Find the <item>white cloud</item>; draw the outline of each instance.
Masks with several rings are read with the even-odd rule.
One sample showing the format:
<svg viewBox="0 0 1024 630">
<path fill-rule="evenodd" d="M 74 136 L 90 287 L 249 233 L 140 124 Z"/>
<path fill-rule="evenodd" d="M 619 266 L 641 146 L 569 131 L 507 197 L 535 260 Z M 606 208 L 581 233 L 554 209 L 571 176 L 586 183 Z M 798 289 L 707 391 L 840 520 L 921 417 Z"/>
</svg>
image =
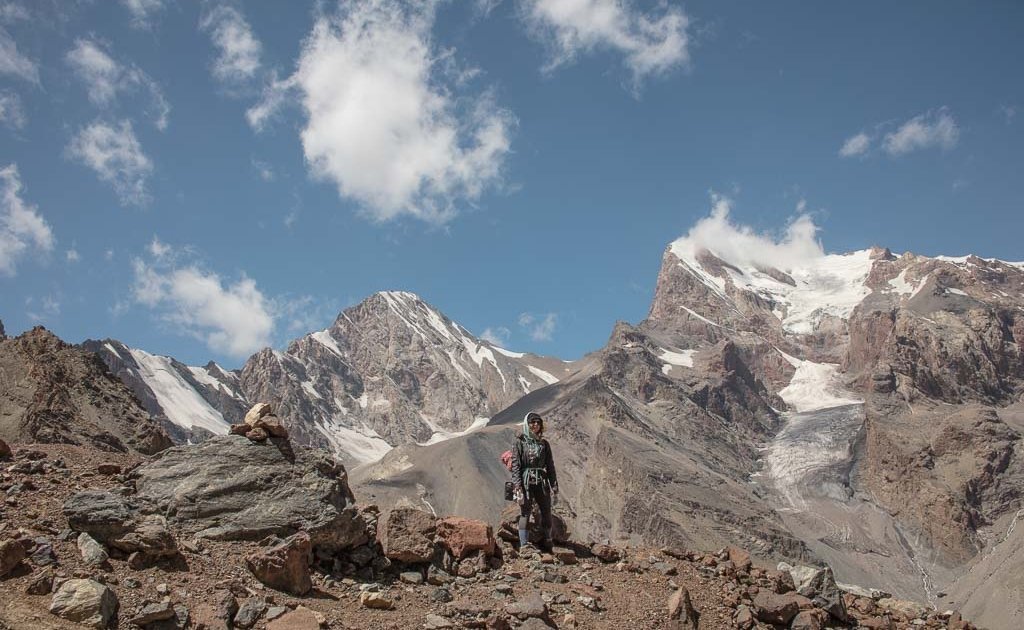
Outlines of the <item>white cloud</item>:
<svg viewBox="0 0 1024 630">
<path fill-rule="evenodd" d="M 199 27 L 209 34 L 212 42 L 218 50 L 218 57 L 214 60 L 211 70 L 215 78 L 225 83 L 238 83 L 254 77 L 260 67 L 261 44 L 253 34 L 250 26 L 242 13 L 234 7 L 223 5 L 212 6 L 207 4 L 204 8 Z"/>
<path fill-rule="evenodd" d="M 17 261 L 31 248 L 43 253 L 52 251 L 55 241 L 51 227 L 40 214 L 36 206 L 28 204 L 21 198 L 22 186 L 17 165 L 12 164 L 0 170 L 0 275 L 15 276 Z"/>
<path fill-rule="evenodd" d="M 40 322 L 49 320 L 58 317 L 61 311 L 61 305 L 59 296 L 49 295 L 44 297 L 37 301 L 31 297 L 26 298 L 26 314 L 29 319 L 36 322 Z"/>
<path fill-rule="evenodd" d="M 802 201 L 797 207 L 798 214 L 787 226 L 782 235 L 759 233 L 751 227 L 734 223 L 729 216 L 733 203 L 730 198 L 712 191 L 711 195 L 712 207 L 711 214 L 697 222 L 686 235 L 672 244 L 672 249 L 692 257 L 702 250 L 707 250 L 735 265 L 771 267 L 785 271 L 822 257 L 826 254 L 817 238 L 818 228 L 806 211 L 806 203 Z"/>
<path fill-rule="evenodd" d="M 253 128 L 260 129 L 291 93 L 298 93 L 307 120 L 301 136 L 305 156 L 314 175 L 335 184 L 341 197 L 356 200 L 371 219 L 385 221 L 406 215 L 442 224 L 456 215 L 458 201 L 475 202 L 487 187 L 500 183 L 502 165 L 510 147 L 510 132 L 515 119 L 487 93 L 472 99 L 455 95 L 460 73 L 451 72 L 451 51 L 438 51 L 430 40 L 437 1 L 404 4 L 395 0 L 359 0 L 340 4 L 336 15 L 319 17 L 306 41 L 295 73 L 286 80 L 270 82 L 260 103 L 246 113 Z"/>
<path fill-rule="evenodd" d="M 481 339 L 497 346 L 502 346 L 507 343 L 511 335 L 511 331 L 505 327 L 499 326 L 494 328 L 490 327 L 486 328 L 480 335 L 480 339 Z"/>
<path fill-rule="evenodd" d="M 840 157 L 849 157 L 860 156 L 866 153 L 870 149 L 871 139 L 866 133 L 862 132 L 847 139 L 844 143 L 839 152 Z"/>
<path fill-rule="evenodd" d="M 9 92 L 0 92 L 0 123 L 13 129 L 21 129 L 26 125 L 26 120 L 23 107 L 20 98 L 17 94 Z"/>
<path fill-rule="evenodd" d="M 1007 124 L 1010 124 L 1016 116 L 1018 112 L 1017 106 L 1013 105 L 1006 104 L 1002 104 L 999 108 L 1000 113 L 1003 115 Z"/>
<path fill-rule="evenodd" d="M 16 43 L 4 28 L 0 27 L 0 76 L 5 74 L 18 77 L 35 84 L 39 84 L 38 64 L 18 51 Z"/>
<path fill-rule="evenodd" d="M 76 263 L 80 262 L 81 258 L 79 252 L 73 247 L 66 251 L 66 261 L 69 263 Z"/>
<path fill-rule="evenodd" d="M 153 165 L 144 153 L 135 135 L 131 122 L 124 119 L 115 127 L 98 120 L 78 132 L 67 148 L 68 156 L 79 161 L 96 172 L 101 180 L 112 185 L 122 205 L 144 205 L 149 201 L 148 178 L 153 170 Z"/>
<path fill-rule="evenodd" d="M 159 130 L 167 129 L 170 107 L 158 84 L 140 69 L 132 64 L 124 64 L 114 59 L 103 45 L 96 41 L 85 39 L 77 39 L 74 47 L 65 55 L 65 60 L 79 78 L 85 83 L 90 101 L 99 107 L 107 107 L 117 100 L 118 94 L 134 92 L 139 89 L 147 90 L 150 98 L 150 114 Z"/>
<path fill-rule="evenodd" d="M 111 261 L 114 259 L 115 253 L 114 249 L 111 248 L 104 251 L 104 259 L 107 261 Z"/>
<path fill-rule="evenodd" d="M 536 341 L 551 341 L 557 324 L 557 313 L 548 313 L 542 316 L 535 315 L 531 313 L 525 312 L 519 316 L 518 321 L 519 325 L 527 330 L 531 338 Z"/>
<path fill-rule="evenodd" d="M 128 10 L 132 17 L 132 26 L 139 28 L 149 28 L 151 25 L 151 17 L 163 9 L 165 4 L 165 0 L 120 0 L 122 5 Z"/>
<path fill-rule="evenodd" d="M 233 284 L 223 281 L 216 273 L 205 271 L 194 265 L 179 267 L 165 265 L 158 260 L 152 264 L 136 258 L 133 262 L 134 276 L 133 297 L 136 302 L 157 311 L 163 320 L 177 327 L 184 333 L 201 340 L 212 350 L 242 358 L 270 344 L 274 321 L 270 303 L 257 287 L 255 281 L 243 275 Z"/>
<path fill-rule="evenodd" d="M 623 55 L 625 65 L 631 71 L 635 88 L 647 77 L 664 73 L 689 63 L 689 37 L 687 33 L 689 19 L 680 8 L 662 4 L 658 12 L 643 13 L 629 0 L 521 0 L 521 6 L 523 17 L 531 31 L 550 49 L 551 58 L 544 70 L 549 71 L 575 60 L 579 55 L 599 50 L 613 50 Z"/>
<path fill-rule="evenodd" d="M 945 108 L 912 117 L 895 131 L 887 134 L 883 139 L 883 147 L 886 152 L 893 156 L 903 155 L 917 150 L 938 147 L 944 149 L 949 149 L 956 145 L 959 137 L 959 129 L 956 122 Z"/>
<path fill-rule="evenodd" d="M 155 235 L 146 249 L 153 258 L 159 261 L 164 261 L 169 259 L 173 252 L 171 246 L 164 243 Z"/>
<path fill-rule="evenodd" d="M 29 20 L 30 14 L 26 7 L 16 2 L 2 2 L 0 5 L 0 22 L 9 23 L 21 20 Z"/>
</svg>

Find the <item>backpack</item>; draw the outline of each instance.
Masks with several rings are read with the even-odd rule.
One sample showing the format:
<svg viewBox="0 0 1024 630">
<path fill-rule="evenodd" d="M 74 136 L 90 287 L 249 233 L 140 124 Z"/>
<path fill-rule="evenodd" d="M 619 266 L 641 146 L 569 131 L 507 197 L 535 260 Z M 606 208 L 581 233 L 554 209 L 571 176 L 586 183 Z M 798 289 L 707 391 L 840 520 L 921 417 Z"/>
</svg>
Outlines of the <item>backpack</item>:
<svg viewBox="0 0 1024 630">
<path fill-rule="evenodd" d="M 512 470 L 513 458 L 513 453 L 511 449 L 507 450 L 501 454 L 501 460 L 504 465 L 509 472 L 513 471 Z"/>
<path fill-rule="evenodd" d="M 504 484 L 504 499 L 507 501 L 515 501 L 514 490 L 514 482 L 508 479 Z M 511 474 L 513 461 L 513 454 L 512 450 L 507 450 L 501 454 L 501 461 L 506 468 Z"/>
</svg>

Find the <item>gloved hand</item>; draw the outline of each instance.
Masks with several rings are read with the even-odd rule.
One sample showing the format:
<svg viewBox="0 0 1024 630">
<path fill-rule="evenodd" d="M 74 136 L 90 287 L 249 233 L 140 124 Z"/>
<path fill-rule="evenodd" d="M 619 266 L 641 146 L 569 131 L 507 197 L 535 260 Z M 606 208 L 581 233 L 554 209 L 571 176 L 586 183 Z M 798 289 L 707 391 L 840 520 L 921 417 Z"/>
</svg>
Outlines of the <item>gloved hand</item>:
<svg viewBox="0 0 1024 630">
<path fill-rule="evenodd" d="M 525 503 L 525 496 L 522 488 L 517 486 L 514 490 L 514 498 L 517 504 L 521 506 Z"/>
<path fill-rule="evenodd" d="M 551 502 L 552 506 L 556 506 L 559 501 L 559 492 L 557 487 L 552 487 Z"/>
</svg>

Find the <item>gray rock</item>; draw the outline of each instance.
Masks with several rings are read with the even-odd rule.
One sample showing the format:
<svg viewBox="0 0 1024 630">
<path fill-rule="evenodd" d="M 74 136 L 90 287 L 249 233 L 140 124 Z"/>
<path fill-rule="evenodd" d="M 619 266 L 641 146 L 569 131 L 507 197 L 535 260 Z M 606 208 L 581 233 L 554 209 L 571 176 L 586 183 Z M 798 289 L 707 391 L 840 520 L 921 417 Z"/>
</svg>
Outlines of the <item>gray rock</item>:
<svg viewBox="0 0 1024 630">
<path fill-rule="evenodd" d="M 93 580 L 83 579 L 71 579 L 63 583 L 54 595 L 49 608 L 50 612 L 62 618 L 94 628 L 103 629 L 112 627 L 118 610 L 118 600 L 115 594 L 109 587 Z"/>
<path fill-rule="evenodd" d="M 174 610 L 170 602 L 161 602 L 148 604 L 131 619 L 131 623 L 142 626 L 158 621 L 169 619 L 175 616 Z"/>
<path fill-rule="evenodd" d="M 535 618 L 548 618 L 548 612 L 547 607 L 540 593 L 535 591 L 518 601 L 508 605 L 505 609 L 507 613 L 520 619 Z"/>
<path fill-rule="evenodd" d="M 0 543 L 0 578 L 8 573 L 24 559 L 26 555 L 25 547 L 20 541 L 14 540 L 6 540 Z"/>
<path fill-rule="evenodd" d="M 814 605 L 828 612 L 831 616 L 840 621 L 846 623 L 849 619 L 842 592 L 837 585 L 831 568 L 827 567 L 818 572 L 809 582 L 807 586 L 813 589 L 816 594 L 813 599 Z"/>
<path fill-rule="evenodd" d="M 124 534 L 131 530 L 134 520 L 134 513 L 124 498 L 109 492 L 101 491 L 83 491 L 72 496 L 64 503 L 63 512 L 73 530 L 90 534 L 96 541 L 105 541 Z"/>
<path fill-rule="evenodd" d="M 94 539 L 88 533 L 82 532 L 77 539 L 77 545 L 84 561 L 88 566 L 99 567 L 108 562 L 109 556 L 105 549 Z"/>
<path fill-rule="evenodd" d="M 344 467 L 325 452 L 301 448 L 291 449 L 287 442 L 255 444 L 242 436 L 219 436 L 197 445 L 168 449 L 130 473 L 137 487 L 136 499 L 145 510 L 167 515 L 168 521 L 189 535 L 222 540 L 257 540 L 271 534 L 286 536 L 305 530 L 314 546 L 326 549 L 341 549 L 365 543 L 365 524 L 355 508 Z"/>
<path fill-rule="evenodd" d="M 233 622 L 236 627 L 245 630 L 252 628 L 268 609 L 267 603 L 261 598 L 256 597 L 252 597 L 245 600 L 239 608 L 234 616 Z"/>
<path fill-rule="evenodd" d="M 53 566 L 57 564 L 58 560 L 52 546 L 49 542 L 38 543 L 35 549 L 29 557 L 30 563 L 37 567 L 42 567 Z"/>
</svg>

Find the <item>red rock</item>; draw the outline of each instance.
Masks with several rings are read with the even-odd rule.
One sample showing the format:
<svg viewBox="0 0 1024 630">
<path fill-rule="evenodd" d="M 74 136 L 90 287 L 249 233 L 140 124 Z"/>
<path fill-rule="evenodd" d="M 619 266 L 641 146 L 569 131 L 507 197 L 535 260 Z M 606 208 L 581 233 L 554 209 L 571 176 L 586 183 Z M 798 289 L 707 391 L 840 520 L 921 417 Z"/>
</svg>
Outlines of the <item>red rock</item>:
<svg viewBox="0 0 1024 630">
<path fill-rule="evenodd" d="M 737 547 L 731 546 L 727 548 L 729 560 L 733 562 L 737 570 L 744 571 L 749 571 L 752 566 L 751 558 L 749 552 Z"/>
<path fill-rule="evenodd" d="M 808 610 L 803 610 L 796 615 L 793 619 L 790 626 L 790 630 L 824 630 L 828 615 L 825 611 L 818 609 L 810 609 Z"/>
<path fill-rule="evenodd" d="M 436 523 L 436 535 L 443 546 L 451 552 L 452 556 L 459 560 L 464 558 L 476 551 L 482 551 L 487 557 L 494 554 L 495 540 L 492 526 L 482 521 L 454 516 L 441 519 Z"/>
<path fill-rule="evenodd" d="M 592 553 L 603 562 L 607 563 L 618 562 L 621 558 L 621 552 L 617 549 L 609 545 L 601 544 L 596 544 L 591 547 Z"/>
<path fill-rule="evenodd" d="M 229 434 L 234 435 L 245 435 L 252 429 L 248 424 L 242 423 L 230 425 Z"/>
<path fill-rule="evenodd" d="M 890 618 L 886 616 L 887 617 L 872 617 L 858 620 L 859 627 L 870 628 L 877 630 L 893 630 L 895 626 Z"/>
<path fill-rule="evenodd" d="M 101 463 L 97 466 L 97 472 L 100 474 L 109 476 L 119 474 L 122 472 L 121 466 L 115 463 L 105 462 Z"/>
<path fill-rule="evenodd" d="M 800 609 L 798 601 L 792 595 L 782 595 L 761 590 L 753 598 L 754 613 L 757 619 L 764 622 L 779 625 L 787 625 L 798 613 Z"/>
<path fill-rule="evenodd" d="M 378 523 L 378 538 L 386 556 L 390 559 L 408 563 L 428 563 L 433 557 L 435 548 L 434 543 L 434 536 L 436 529 L 436 518 L 429 513 L 415 508 L 395 508 L 388 515 L 384 523 Z"/>
<path fill-rule="evenodd" d="M 268 439 L 269 435 L 266 430 L 260 427 L 255 427 L 257 428 L 253 428 L 245 434 L 245 437 L 252 441 L 257 442 L 262 442 Z"/>
<path fill-rule="evenodd" d="M 271 547 L 257 551 L 246 558 L 246 564 L 255 577 L 268 586 L 297 595 L 303 595 L 313 589 L 309 568 L 309 562 L 312 550 L 309 534 L 300 532 Z"/>
<path fill-rule="evenodd" d="M 321 624 L 319 616 L 311 610 L 302 606 L 298 606 L 294 611 L 289 612 L 270 622 L 266 626 L 267 630 L 319 630 Z"/>
</svg>

